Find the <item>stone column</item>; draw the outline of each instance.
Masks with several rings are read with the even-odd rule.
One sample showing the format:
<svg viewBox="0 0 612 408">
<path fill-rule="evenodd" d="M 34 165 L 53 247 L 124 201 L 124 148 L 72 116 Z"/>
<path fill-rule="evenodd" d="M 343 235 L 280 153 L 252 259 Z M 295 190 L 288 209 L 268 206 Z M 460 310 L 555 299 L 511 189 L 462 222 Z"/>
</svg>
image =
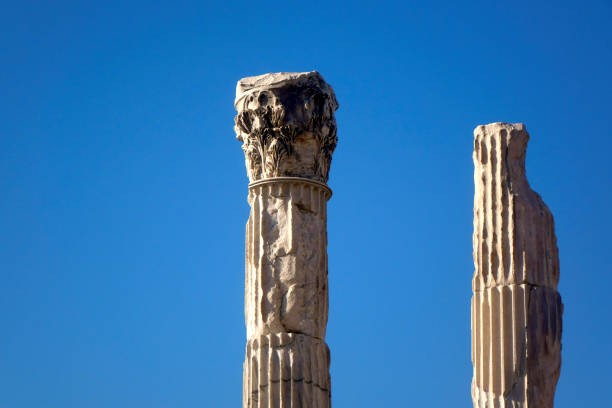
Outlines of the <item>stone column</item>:
<svg viewBox="0 0 612 408">
<path fill-rule="evenodd" d="M 559 277 L 559 261 L 552 214 L 539 195 L 530 188 L 525 175 L 525 155 L 529 136 L 523 124 L 495 123 L 475 128 L 473 161 L 475 168 L 474 232 L 473 237 L 475 271 L 472 284 L 473 294 L 471 306 L 473 379 L 472 392 L 474 407 L 487 408 L 552 408 L 561 364 L 562 303 L 557 288 Z"/>
<path fill-rule="evenodd" d="M 247 341 L 243 377 L 243 407 L 292 408 L 330 408 L 331 399 L 329 367 L 330 355 L 325 339 L 328 310 L 326 204 L 331 195 L 327 182 L 331 159 L 337 140 L 334 112 L 338 107 L 333 90 L 317 71 L 303 73 L 280 73 L 244 78 L 237 83 L 235 107 L 237 111 L 235 131 L 244 151 L 247 173 L 250 181 L 248 200 L 251 210 L 246 229 L 245 317 L 247 330 Z"/>
</svg>

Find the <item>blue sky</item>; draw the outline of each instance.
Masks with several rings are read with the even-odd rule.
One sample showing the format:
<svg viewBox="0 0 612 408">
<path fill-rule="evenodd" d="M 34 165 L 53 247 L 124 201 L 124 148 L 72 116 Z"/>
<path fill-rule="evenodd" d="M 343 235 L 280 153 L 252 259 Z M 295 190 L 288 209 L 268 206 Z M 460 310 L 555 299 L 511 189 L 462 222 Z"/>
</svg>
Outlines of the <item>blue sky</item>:
<svg viewBox="0 0 612 408">
<path fill-rule="evenodd" d="M 609 289 L 612 284 L 610 203 L 612 199 L 612 103 L 612 3 L 605 1 L 565 2 L 210 2 L 2 2 L 0 21 L 0 221 L 0 408 L 238 407 L 241 403 L 244 344 L 244 227 L 248 215 L 246 174 L 240 145 L 233 133 L 235 83 L 241 77 L 279 71 L 320 71 L 337 93 L 339 140 L 328 185 L 335 191 L 328 208 L 330 315 L 328 327 L 334 407 L 469 407 L 471 374 L 469 306 L 473 268 L 471 243 L 473 195 L 472 132 L 475 126 L 496 121 L 524 122 L 531 135 L 527 158 L 527 177 L 555 215 L 561 265 L 560 291 L 565 305 L 562 372 L 556 395 L 556 408 L 605 406 L 609 401 L 612 323 Z"/>
</svg>

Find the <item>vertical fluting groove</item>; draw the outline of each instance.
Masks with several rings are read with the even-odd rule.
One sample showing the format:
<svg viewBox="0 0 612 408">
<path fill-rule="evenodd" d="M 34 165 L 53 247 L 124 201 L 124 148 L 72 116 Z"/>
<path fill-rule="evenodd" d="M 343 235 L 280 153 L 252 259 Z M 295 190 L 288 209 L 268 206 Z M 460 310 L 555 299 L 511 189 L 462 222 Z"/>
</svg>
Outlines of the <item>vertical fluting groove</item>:
<svg viewBox="0 0 612 408">
<path fill-rule="evenodd" d="M 490 285 L 492 286 L 498 284 L 498 266 L 496 238 L 496 218 L 496 183 L 497 181 L 495 176 L 496 164 L 496 139 L 494 134 L 490 139 L 491 146 L 488 150 L 489 154 L 487 173 L 491 175 L 487 190 L 489 206 L 487 208 L 489 217 L 487 217 L 488 227 L 488 236 L 489 240 L 488 242 L 489 256 L 488 260 L 490 267 Z"/>
<path fill-rule="evenodd" d="M 527 259 L 526 269 L 527 275 L 525 280 L 545 283 L 540 280 L 538 275 L 538 271 L 535 270 L 536 264 L 535 258 L 536 258 L 535 250 L 525 250 L 526 255 Z M 535 241 L 535 232 L 530 229 L 527 235 L 527 247 L 525 248 L 535 249 L 536 242 Z M 535 215 L 532 211 L 527 213 L 528 218 L 525 224 L 528 225 L 534 225 L 535 219 Z"/>
<path fill-rule="evenodd" d="M 321 384 L 320 371 L 317 356 L 317 350 L 314 343 L 311 346 L 311 357 L 313 380 L 313 384 L 317 384 L 320 388 Z M 313 387 L 313 391 L 316 397 L 314 399 L 315 404 L 314 405 L 315 408 L 319 408 L 320 404 L 319 397 L 319 389 Z"/>
<path fill-rule="evenodd" d="M 476 329 L 476 306 L 475 304 L 476 300 L 474 295 L 470 301 L 470 327 L 474 335 L 472 335 L 471 349 L 471 353 L 472 361 L 478 361 L 478 358 L 476 354 L 476 346 L 478 337 L 478 333 Z M 476 378 L 476 370 L 473 370 L 474 377 L 472 380 L 472 387 Z"/>
<path fill-rule="evenodd" d="M 245 293 L 245 323 L 248 327 L 250 323 L 249 319 L 250 316 L 247 311 L 251 297 L 250 292 L 250 281 L 251 277 L 250 274 L 251 250 L 251 232 L 253 219 L 250 215 L 246 225 L 245 232 Z M 250 203 L 250 196 L 249 201 Z"/>
<path fill-rule="evenodd" d="M 314 385 L 320 383 L 317 381 L 318 373 L 316 361 L 316 355 L 314 352 L 314 345 L 310 344 L 309 350 L 310 354 L 310 359 L 311 379 L 313 387 L 311 389 L 312 393 L 311 396 L 312 408 L 319 408 L 318 393 L 318 389 Z"/>
<path fill-rule="evenodd" d="M 315 213 L 316 220 L 320 222 L 320 218 L 322 210 L 320 199 L 322 192 L 321 188 L 308 184 L 307 189 L 308 205 L 311 210 Z M 320 282 L 320 277 L 325 267 L 325 248 L 321 248 L 321 239 L 324 232 L 324 228 L 321 224 L 321 228 L 317 231 L 316 241 L 317 239 L 317 251 L 320 255 L 318 264 L 317 266 L 316 287 L 324 291 Z M 322 296 L 317 296 L 315 300 L 316 304 L 316 315 L 321 317 L 318 326 L 318 335 L 324 337 L 324 332 L 326 323 L 324 317 L 324 311 L 322 307 L 324 294 L 322 293 Z"/>
<path fill-rule="evenodd" d="M 295 385 L 297 380 L 302 377 L 300 373 L 298 373 L 298 365 L 295 360 L 295 352 L 292 350 L 290 350 L 289 355 L 289 367 L 290 375 L 289 379 L 290 389 L 290 404 L 291 408 L 298 406 L 299 397 L 297 389 Z"/>
<path fill-rule="evenodd" d="M 504 282 L 506 275 L 504 270 L 503 243 L 503 226 L 504 222 L 503 217 L 503 179 L 502 175 L 503 159 L 503 131 L 495 132 L 492 139 L 496 143 L 491 147 L 492 156 L 495 160 L 491 170 L 494 175 L 493 179 L 494 183 L 493 187 L 495 196 L 495 202 L 492 209 L 492 214 L 495 221 L 493 235 L 495 239 L 496 282 Z M 503 303 L 501 287 L 495 287 L 493 291 L 493 298 L 492 307 L 495 311 L 491 314 L 492 320 L 492 330 L 495 335 L 492 339 L 493 356 L 492 369 L 493 384 L 492 389 L 496 395 L 500 395 L 503 391 L 502 385 L 504 381 L 504 377 L 503 320 Z"/>
<path fill-rule="evenodd" d="M 243 401 L 249 401 L 248 393 L 250 389 L 250 377 L 249 373 L 250 367 L 250 349 L 247 343 L 245 361 L 243 365 Z M 246 408 L 250 408 L 249 406 Z"/>
<path fill-rule="evenodd" d="M 259 366 L 258 375 L 258 397 L 258 407 L 261 408 L 266 406 L 267 398 L 264 397 L 267 384 L 267 377 L 266 379 L 267 371 L 267 364 L 264 364 L 266 355 L 265 352 L 267 350 L 261 342 L 258 349 L 258 368 Z"/>
<path fill-rule="evenodd" d="M 327 207 L 326 203 L 329 198 L 327 191 L 319 189 L 319 209 L 320 207 L 319 218 L 322 226 L 321 229 L 321 236 L 320 249 L 322 256 L 322 261 L 321 271 L 324 276 L 325 285 L 324 294 L 324 315 L 323 332 L 320 338 L 325 338 L 326 330 L 329 314 L 329 285 L 327 284 L 328 280 L 328 265 L 327 242 Z"/>
<path fill-rule="evenodd" d="M 252 200 L 253 206 L 250 217 L 252 217 L 253 221 L 251 235 L 251 245 L 249 250 L 251 254 L 251 261 L 247 268 L 247 272 L 249 275 L 251 296 L 247 303 L 250 307 L 244 311 L 250 316 L 247 325 L 247 336 L 249 339 L 251 335 L 248 331 L 249 327 L 254 327 L 257 323 L 255 320 L 258 315 L 258 306 L 256 302 L 258 287 L 256 269 L 259 262 L 259 247 L 260 225 L 260 219 L 261 215 L 259 210 L 260 206 L 259 195 L 252 191 L 251 193 L 253 196 Z M 249 310 L 253 310 L 255 313 L 248 313 Z"/>
<path fill-rule="evenodd" d="M 478 175 L 477 191 L 484 192 L 475 196 L 475 201 L 479 204 L 477 205 L 479 215 L 478 222 L 478 231 L 479 235 L 477 243 L 479 250 L 477 251 L 478 265 L 478 269 L 484 272 L 479 276 L 476 282 L 480 284 L 477 290 L 480 290 L 487 284 L 485 271 L 487 266 L 485 261 L 486 253 L 486 230 L 484 214 L 484 208 L 486 208 L 486 172 L 481 170 L 474 173 Z M 485 352 L 484 347 L 485 347 L 483 323 L 486 322 L 483 311 L 484 303 L 482 297 L 482 293 L 479 293 L 478 300 L 478 308 L 477 335 L 480 340 L 478 347 L 478 364 L 475 368 L 477 372 L 477 386 L 483 389 L 486 363 L 483 358 Z M 486 163 L 486 155 L 487 149 L 484 141 L 480 141 L 479 158 L 480 161 Z"/>
<path fill-rule="evenodd" d="M 491 363 L 491 378 L 492 376 L 491 387 L 492 391 L 498 396 L 501 392 L 501 375 L 503 367 L 502 364 L 502 355 L 503 351 L 502 347 L 501 324 L 503 318 L 500 298 L 499 287 L 494 287 L 491 291 L 492 293 L 490 306 L 492 310 L 491 315 L 491 330 L 492 334 L 491 341 L 492 346 Z"/>
<path fill-rule="evenodd" d="M 250 371 L 251 375 L 249 379 L 250 383 L 250 388 L 247 394 L 250 397 L 254 397 L 250 404 L 254 408 L 258 403 L 258 392 L 260 388 L 259 377 L 259 367 L 257 355 L 258 351 L 258 341 L 256 338 L 253 343 L 257 347 L 254 354 L 251 346 L 250 351 L 251 362 L 252 366 Z"/>
<path fill-rule="evenodd" d="M 474 367 L 477 374 L 477 384 L 480 389 L 483 385 L 483 373 L 485 365 L 483 361 L 484 348 L 485 344 L 483 337 L 483 329 L 482 329 L 484 318 L 483 313 L 483 309 L 482 292 L 476 292 L 474 296 L 476 300 L 477 306 L 477 320 L 475 325 L 476 327 L 476 334 L 479 341 L 476 347 L 478 352 L 477 355 L 477 360 L 478 364 Z"/>
<path fill-rule="evenodd" d="M 304 373 L 304 377 L 303 381 L 305 385 L 304 388 L 304 401 L 308 402 L 312 401 L 313 397 L 312 387 L 308 385 L 313 385 L 312 376 L 312 371 L 310 351 L 309 344 L 305 346 L 302 342 L 302 345 L 304 350 L 303 354 L 304 362 L 303 360 Z"/>
<path fill-rule="evenodd" d="M 511 376 L 512 378 L 511 383 L 507 389 L 510 390 L 517 378 L 520 374 L 518 365 L 520 357 L 519 338 L 518 338 L 521 328 L 520 323 L 518 317 L 518 307 L 516 297 L 516 286 L 507 286 L 510 293 L 512 308 L 510 317 L 512 330 L 512 372 Z"/>
<path fill-rule="evenodd" d="M 292 403 L 291 386 L 292 382 L 291 371 L 291 357 L 292 353 L 290 351 L 284 353 L 281 362 L 281 377 L 282 387 L 281 400 L 283 401 L 282 408 L 290 408 Z M 281 340 L 283 347 L 290 343 L 289 334 L 283 333 L 281 336 Z"/>
<path fill-rule="evenodd" d="M 471 352 L 474 369 L 472 392 L 474 407 L 485 408 L 508 407 L 525 408 L 529 407 L 552 408 L 554 393 L 560 370 L 561 326 L 562 303 L 556 289 L 558 280 L 558 255 L 552 215 L 537 193 L 531 190 L 525 177 L 524 160 L 528 135 L 523 126 L 498 123 L 479 127 L 475 130 L 474 150 L 475 182 L 473 243 L 475 272 L 472 283 L 471 320 L 472 335 Z"/>
<path fill-rule="evenodd" d="M 502 132 L 500 143 L 498 175 L 500 181 L 499 183 L 500 187 L 499 190 L 501 206 L 500 219 L 500 245 L 499 249 L 501 256 L 501 267 L 503 271 L 503 280 L 506 282 L 510 280 L 512 275 L 510 247 L 509 243 L 511 234 L 510 230 L 509 205 L 509 199 L 508 176 L 504 174 L 503 169 L 508 150 L 507 141 L 507 132 Z"/>
<path fill-rule="evenodd" d="M 246 239 L 245 262 L 245 266 L 246 270 L 245 277 L 245 298 L 248 304 L 251 298 L 250 290 L 251 290 L 250 282 L 251 278 L 250 266 L 252 261 L 252 234 L 254 218 L 251 214 L 247 222 L 246 231 Z M 248 327 L 249 323 L 248 319 L 249 317 L 245 307 L 245 321 Z"/>
<path fill-rule="evenodd" d="M 484 351 L 482 360 L 483 364 L 483 370 L 482 383 L 483 389 L 488 390 L 490 382 L 491 347 L 492 347 L 490 332 L 490 313 L 489 306 L 490 302 L 488 298 L 490 291 L 484 291 L 482 299 L 483 315 L 483 353 Z"/>
<path fill-rule="evenodd" d="M 494 133 L 490 139 L 489 157 L 487 163 L 487 174 L 491 175 L 487 186 L 488 202 L 487 213 L 490 215 L 487 217 L 488 231 L 488 245 L 489 253 L 488 261 L 490 272 L 490 281 L 489 283 L 492 287 L 498 283 L 498 267 L 496 233 L 496 180 L 495 174 L 496 168 L 496 139 Z M 494 392 L 495 388 L 495 367 L 498 342 L 496 334 L 494 302 L 495 300 L 495 291 L 488 291 L 486 296 L 488 339 L 488 361 L 487 370 L 488 374 L 487 379 L 486 389 Z"/>
<path fill-rule="evenodd" d="M 261 273 L 263 269 L 264 245 L 263 239 L 264 231 L 264 222 L 265 218 L 264 213 L 264 202 L 265 186 L 259 186 L 257 189 L 259 194 L 257 196 L 259 203 L 258 212 L 259 216 L 258 218 L 259 224 L 257 240 L 257 258 L 256 269 L 253 271 L 256 278 L 256 295 L 254 299 L 255 305 L 255 325 L 260 325 L 263 315 L 263 313 L 264 291 Z"/>
<path fill-rule="evenodd" d="M 514 244 L 515 236 L 515 226 L 512 221 L 514 218 L 514 199 L 511 193 L 511 184 L 508 180 L 508 185 L 506 194 L 508 207 L 506 213 L 506 229 L 508 233 L 505 243 L 505 247 L 507 248 L 508 258 L 508 282 L 518 282 L 516 271 Z M 505 149 L 508 149 L 507 145 Z"/>
<path fill-rule="evenodd" d="M 280 405 L 280 362 L 277 338 L 278 334 L 271 334 L 270 337 L 269 368 L 269 405 L 272 407 L 276 407 Z"/>
<path fill-rule="evenodd" d="M 288 252 L 290 253 L 294 251 L 295 239 L 294 235 L 296 229 L 294 223 L 294 198 L 293 198 L 296 194 L 293 183 L 285 186 L 288 190 L 287 209 L 288 223 L 289 227 L 286 231 L 288 242 Z"/>
<path fill-rule="evenodd" d="M 258 264 L 259 252 L 259 234 L 260 225 L 259 221 L 260 217 L 259 208 L 259 194 L 256 194 L 254 190 L 250 192 L 252 199 L 251 198 L 252 207 L 250 217 L 253 221 L 252 225 L 250 246 L 249 250 L 251 254 L 251 261 L 246 268 L 248 275 L 249 273 L 250 293 L 250 299 L 247 300 L 248 308 L 245 307 L 245 313 L 250 316 L 247 320 L 247 338 L 251 338 L 251 334 L 248 329 L 257 325 L 254 320 L 258 314 L 256 302 L 257 296 L 257 286 L 256 265 Z M 248 313 L 249 309 L 255 311 L 255 313 Z"/>
<path fill-rule="evenodd" d="M 512 243 L 516 261 L 514 266 L 514 270 L 516 275 L 516 283 L 523 282 L 526 280 L 526 259 L 524 251 L 525 245 L 524 235 L 519 232 L 524 231 L 523 218 L 523 214 L 520 201 L 515 199 L 514 204 L 515 215 L 513 220 L 515 233 Z"/>
</svg>

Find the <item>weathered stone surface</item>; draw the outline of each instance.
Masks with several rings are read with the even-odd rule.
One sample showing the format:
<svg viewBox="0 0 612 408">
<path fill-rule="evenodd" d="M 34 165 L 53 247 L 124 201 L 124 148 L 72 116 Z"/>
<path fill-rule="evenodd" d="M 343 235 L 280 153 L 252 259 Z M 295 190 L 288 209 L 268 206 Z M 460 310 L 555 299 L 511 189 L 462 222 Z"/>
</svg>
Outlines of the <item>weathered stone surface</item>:
<svg viewBox="0 0 612 408">
<path fill-rule="evenodd" d="M 313 407 L 321 408 L 330 406 L 330 399 L 329 350 L 324 341 L 310 336 L 293 333 L 278 333 L 258 336 L 248 341 L 246 349 L 246 356 L 244 365 L 243 398 L 245 408 L 268 407 L 306 408 Z"/>
<path fill-rule="evenodd" d="M 334 92 L 317 71 L 301 73 L 277 73 L 245 78 L 237 83 L 235 106 L 238 113 L 235 119 L 235 129 L 238 139 L 242 141 L 248 176 L 251 182 L 264 178 L 286 176 L 304 177 L 322 182 L 327 182 L 332 155 L 337 143 L 336 125 L 334 113 L 338 106 Z"/>
<path fill-rule="evenodd" d="M 494 123 L 477 127 L 474 132 L 474 171 L 475 190 L 473 239 L 475 271 L 472 284 L 472 358 L 474 369 L 472 392 L 474 407 L 485 408 L 552 408 L 561 362 L 562 302 L 557 290 L 559 275 L 559 262 L 552 214 L 537 193 L 530 189 L 525 173 L 525 154 L 529 136 L 522 124 Z"/>
<path fill-rule="evenodd" d="M 247 344 L 244 368 L 243 407 L 291 408 L 306 407 L 328 408 L 332 402 L 329 369 L 329 351 L 325 339 L 328 311 L 326 205 L 332 191 L 322 182 L 327 181 L 331 157 L 337 141 L 334 114 L 337 105 L 333 91 L 317 72 L 269 74 L 240 80 L 237 87 L 236 107 L 238 111 L 235 130 L 243 145 L 250 184 L 248 200 L 251 210 L 246 229 L 245 318 L 247 330 Z"/>
<path fill-rule="evenodd" d="M 270 179 L 251 184 L 248 200 L 252 209 L 246 228 L 246 252 L 245 313 L 248 338 L 271 333 L 300 333 L 321 339 L 325 337 L 328 310 L 326 236 L 326 203 L 332 192 L 324 185 L 304 179 Z"/>
</svg>

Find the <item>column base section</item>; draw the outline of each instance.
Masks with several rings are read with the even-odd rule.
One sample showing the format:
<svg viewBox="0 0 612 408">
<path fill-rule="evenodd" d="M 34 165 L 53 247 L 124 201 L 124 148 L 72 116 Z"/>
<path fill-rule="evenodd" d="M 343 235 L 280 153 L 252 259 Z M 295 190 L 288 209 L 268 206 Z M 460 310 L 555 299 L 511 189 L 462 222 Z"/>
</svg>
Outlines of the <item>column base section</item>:
<svg viewBox="0 0 612 408">
<path fill-rule="evenodd" d="M 330 358 L 329 349 L 324 341 L 307 335 L 292 333 L 280 333 L 276 334 L 261 335 L 248 341 L 246 348 L 246 356 L 244 364 L 243 408 L 329 408 L 331 404 L 331 391 L 329 370 Z"/>
<path fill-rule="evenodd" d="M 561 358 L 562 315 L 563 307 L 560 296 L 555 289 L 526 284 L 488 288 L 474 293 L 472 299 L 472 359 L 474 366 L 474 374 L 472 384 L 472 395 L 474 408 L 553 408 L 554 394 L 560 372 Z"/>
</svg>

